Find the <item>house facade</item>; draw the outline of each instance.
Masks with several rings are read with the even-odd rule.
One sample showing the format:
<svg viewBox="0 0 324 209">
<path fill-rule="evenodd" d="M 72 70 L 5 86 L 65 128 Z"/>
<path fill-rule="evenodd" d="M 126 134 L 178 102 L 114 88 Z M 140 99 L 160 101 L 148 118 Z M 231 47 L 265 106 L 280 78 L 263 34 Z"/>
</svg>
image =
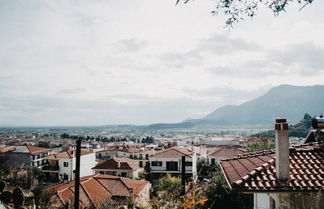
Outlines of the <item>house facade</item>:
<svg viewBox="0 0 324 209">
<path fill-rule="evenodd" d="M 132 178 L 137 178 L 139 173 L 139 172 L 144 170 L 139 168 L 138 161 L 126 158 L 120 158 L 114 157 L 110 159 L 97 164 L 96 166 L 91 169 L 93 169 L 95 174 L 104 174 L 108 175 L 125 177 Z"/>
<path fill-rule="evenodd" d="M 61 152 L 44 157 L 48 162 L 47 166 L 43 168 L 43 172 L 47 176 L 47 181 L 51 182 L 68 181 L 74 180 L 74 173 L 76 166 L 76 150 L 66 150 L 68 151 Z M 86 176 L 94 174 L 91 169 L 93 167 L 96 165 L 95 157 L 95 153 L 86 151 L 81 149 L 80 158 L 80 176 Z"/>
<path fill-rule="evenodd" d="M 173 147 L 159 152 L 149 158 L 150 167 L 150 171 L 153 177 L 158 178 L 167 174 L 170 174 L 174 176 L 180 176 L 182 169 L 182 157 L 185 156 L 185 171 L 187 177 L 195 177 L 197 173 L 197 161 L 200 159 L 201 153 L 199 153 L 194 150 L 187 147 Z"/>
<path fill-rule="evenodd" d="M 47 162 L 45 158 L 51 151 L 50 149 L 41 147 L 31 146 L 8 146 L 4 147 L 0 147 L 0 155 L 6 158 L 6 164 L 10 167 L 20 167 L 31 166 L 36 167 L 40 169 L 42 169 L 43 166 L 47 164 Z"/>
</svg>

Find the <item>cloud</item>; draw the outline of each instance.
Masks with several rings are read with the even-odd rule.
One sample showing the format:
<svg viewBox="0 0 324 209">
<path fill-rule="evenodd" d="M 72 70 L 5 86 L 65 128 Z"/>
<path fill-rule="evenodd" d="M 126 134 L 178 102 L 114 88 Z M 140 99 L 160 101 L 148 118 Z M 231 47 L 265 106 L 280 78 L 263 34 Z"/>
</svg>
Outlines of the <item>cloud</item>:
<svg viewBox="0 0 324 209">
<path fill-rule="evenodd" d="M 123 39 L 118 41 L 114 43 L 114 46 L 123 52 L 129 53 L 130 52 L 136 52 L 144 48 L 147 44 L 145 41 L 133 38 L 131 39 Z"/>
<path fill-rule="evenodd" d="M 216 53 L 220 55 L 224 55 L 236 53 L 241 52 L 258 51 L 262 50 L 262 46 L 252 42 L 235 37 L 230 37 L 232 36 L 228 33 L 224 34 L 216 34 L 208 38 L 202 39 L 195 50 L 199 53 L 205 52 Z"/>
<path fill-rule="evenodd" d="M 71 89 L 63 89 L 58 91 L 57 94 L 58 95 L 68 95 L 79 94 L 87 91 L 86 89 L 82 88 L 75 88 Z"/>
<path fill-rule="evenodd" d="M 302 43 L 298 43 L 289 45 L 281 50 L 274 50 L 270 52 L 267 57 L 269 61 L 280 65 L 287 74 L 292 72 L 300 74 L 304 76 L 313 76 L 320 72 L 324 72 L 324 47 L 313 42 L 304 42 Z"/>
</svg>

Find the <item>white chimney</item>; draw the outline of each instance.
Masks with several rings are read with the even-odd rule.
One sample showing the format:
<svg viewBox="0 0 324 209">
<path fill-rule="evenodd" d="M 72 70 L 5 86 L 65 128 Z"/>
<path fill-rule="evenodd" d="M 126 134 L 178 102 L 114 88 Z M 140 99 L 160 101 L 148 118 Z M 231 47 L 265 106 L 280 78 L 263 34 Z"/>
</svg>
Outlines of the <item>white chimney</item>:
<svg viewBox="0 0 324 209">
<path fill-rule="evenodd" d="M 289 179 L 289 146 L 288 129 L 288 125 L 286 119 L 276 119 L 275 128 L 275 139 L 276 159 L 276 175 L 278 180 L 280 181 L 284 181 Z"/>
<path fill-rule="evenodd" d="M 120 162 L 121 161 L 117 160 L 118 166 L 119 169 L 120 167 Z"/>
</svg>

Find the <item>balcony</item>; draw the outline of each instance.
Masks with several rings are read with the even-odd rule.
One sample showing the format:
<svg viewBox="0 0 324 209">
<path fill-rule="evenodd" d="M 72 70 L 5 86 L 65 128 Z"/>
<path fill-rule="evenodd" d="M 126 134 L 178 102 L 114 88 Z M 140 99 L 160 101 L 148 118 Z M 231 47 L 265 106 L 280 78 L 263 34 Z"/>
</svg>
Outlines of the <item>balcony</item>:
<svg viewBox="0 0 324 209">
<path fill-rule="evenodd" d="M 47 165 L 43 167 L 42 170 L 44 172 L 59 172 L 59 166 L 53 166 Z"/>
</svg>

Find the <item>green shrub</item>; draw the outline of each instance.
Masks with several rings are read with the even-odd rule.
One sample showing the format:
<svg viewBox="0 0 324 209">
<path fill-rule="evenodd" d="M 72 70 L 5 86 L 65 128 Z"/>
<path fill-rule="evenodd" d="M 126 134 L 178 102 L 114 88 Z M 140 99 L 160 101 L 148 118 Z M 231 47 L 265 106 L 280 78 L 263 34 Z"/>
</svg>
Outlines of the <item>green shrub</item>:
<svg viewBox="0 0 324 209">
<path fill-rule="evenodd" d="M 4 181 L 0 181 L 0 192 L 1 194 L 4 190 L 6 186 L 6 183 Z"/>
<path fill-rule="evenodd" d="M 9 204 L 11 202 L 12 198 L 12 193 L 9 191 L 4 191 L 0 196 L 0 200 L 5 204 Z"/>
<path fill-rule="evenodd" d="M 16 207 L 22 206 L 24 202 L 24 196 L 23 192 L 21 188 L 17 187 L 18 188 L 15 188 L 13 192 L 12 197 L 13 202 Z"/>
</svg>

